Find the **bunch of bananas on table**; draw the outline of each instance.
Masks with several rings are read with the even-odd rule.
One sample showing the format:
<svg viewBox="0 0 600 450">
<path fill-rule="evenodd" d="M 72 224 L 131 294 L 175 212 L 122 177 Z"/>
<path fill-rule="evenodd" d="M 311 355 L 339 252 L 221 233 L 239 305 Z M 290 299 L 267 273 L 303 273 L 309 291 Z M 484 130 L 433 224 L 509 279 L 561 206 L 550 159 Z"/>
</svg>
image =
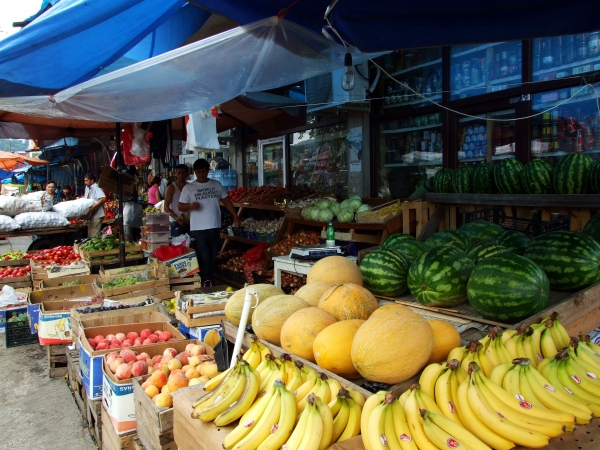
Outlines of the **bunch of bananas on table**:
<svg viewBox="0 0 600 450">
<path fill-rule="evenodd" d="M 218 426 L 225 426 L 239 419 L 239 423 L 224 440 L 223 449 L 281 448 L 284 444 L 289 449 L 325 449 L 335 442 L 340 442 L 360 434 L 360 422 L 362 407 L 365 401 L 363 394 L 353 389 L 343 389 L 339 382 L 292 359 L 288 354 L 282 354 L 280 358 L 274 357 L 269 348 L 253 337 L 249 348 L 233 367 L 207 382 L 204 388 L 208 393 L 194 403 L 192 416 L 206 422 L 213 421 Z"/>
</svg>

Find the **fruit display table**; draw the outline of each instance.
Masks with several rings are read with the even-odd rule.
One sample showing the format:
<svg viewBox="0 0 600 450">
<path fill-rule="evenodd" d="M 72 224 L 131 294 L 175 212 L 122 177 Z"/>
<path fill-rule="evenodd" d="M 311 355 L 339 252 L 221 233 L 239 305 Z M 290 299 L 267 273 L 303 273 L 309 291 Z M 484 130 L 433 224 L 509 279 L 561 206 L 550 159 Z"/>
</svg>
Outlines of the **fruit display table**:
<svg viewBox="0 0 600 450">
<path fill-rule="evenodd" d="M 274 267 L 274 285 L 281 288 L 281 272 L 283 271 L 292 273 L 298 275 L 307 275 L 309 271 L 316 261 L 313 262 L 294 259 L 288 256 L 273 257 Z M 358 258 L 351 256 L 347 257 L 352 261 L 356 262 Z"/>
</svg>

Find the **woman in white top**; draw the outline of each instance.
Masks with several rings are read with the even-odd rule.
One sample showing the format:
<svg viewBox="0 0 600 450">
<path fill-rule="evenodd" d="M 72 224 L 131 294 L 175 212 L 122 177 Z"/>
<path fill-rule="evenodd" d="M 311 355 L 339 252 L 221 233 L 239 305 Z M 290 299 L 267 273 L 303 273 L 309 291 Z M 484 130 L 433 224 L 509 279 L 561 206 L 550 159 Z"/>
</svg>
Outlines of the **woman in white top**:
<svg viewBox="0 0 600 450">
<path fill-rule="evenodd" d="M 171 236 L 174 237 L 189 233 L 189 220 L 185 220 L 185 218 L 179 209 L 178 205 L 182 190 L 186 186 L 189 173 L 188 167 L 184 164 L 176 165 L 176 181 L 172 183 L 167 187 L 165 195 L 164 208 L 165 212 L 170 215 L 171 227 Z"/>
</svg>

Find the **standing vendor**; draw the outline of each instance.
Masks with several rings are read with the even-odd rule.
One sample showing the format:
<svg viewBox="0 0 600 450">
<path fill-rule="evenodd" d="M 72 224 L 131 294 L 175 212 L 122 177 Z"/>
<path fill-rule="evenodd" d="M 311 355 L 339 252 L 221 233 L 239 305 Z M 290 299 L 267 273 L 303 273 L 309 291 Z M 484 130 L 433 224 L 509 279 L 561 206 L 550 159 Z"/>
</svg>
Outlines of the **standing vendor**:
<svg viewBox="0 0 600 450">
<path fill-rule="evenodd" d="M 164 211 L 170 215 L 171 237 L 176 237 L 184 234 L 189 233 L 189 220 L 185 220 L 178 206 L 182 190 L 187 184 L 187 180 L 189 173 L 188 166 L 184 164 L 176 165 L 176 180 L 167 187 L 166 192 L 164 206 Z"/>
<path fill-rule="evenodd" d="M 56 182 L 52 180 L 47 182 L 46 189 L 44 193 L 41 198 L 42 206 L 42 211 L 52 211 L 53 205 L 63 202 L 61 196 L 55 193 L 56 189 Z"/>
<path fill-rule="evenodd" d="M 196 181 L 187 184 L 182 190 L 178 205 L 179 210 L 185 213 L 190 211 L 190 234 L 193 239 L 200 269 L 201 280 L 204 284 L 209 280 L 214 286 L 214 272 L 216 264 L 216 259 L 221 243 L 220 237 L 221 219 L 221 213 L 219 204 L 220 200 L 234 219 L 234 224 L 238 228 L 241 224 L 233 205 L 221 183 L 215 180 L 208 179 L 209 163 L 204 159 L 197 159 L 192 166 L 196 177 Z"/>
<path fill-rule="evenodd" d="M 104 207 L 103 205 L 106 199 L 104 192 L 97 184 L 95 175 L 90 173 L 84 176 L 84 182 L 86 186 L 83 198 L 96 200 L 89 210 L 90 218 L 90 223 L 88 227 L 88 238 L 96 237 L 100 237 L 102 224 L 104 217 Z"/>
</svg>

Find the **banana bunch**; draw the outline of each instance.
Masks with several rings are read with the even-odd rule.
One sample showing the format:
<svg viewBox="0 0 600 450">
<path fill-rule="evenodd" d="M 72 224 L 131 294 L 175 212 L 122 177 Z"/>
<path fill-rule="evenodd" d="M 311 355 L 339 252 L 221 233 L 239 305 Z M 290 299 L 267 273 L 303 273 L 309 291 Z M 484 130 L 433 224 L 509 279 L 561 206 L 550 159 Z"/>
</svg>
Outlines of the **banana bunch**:
<svg viewBox="0 0 600 450">
<path fill-rule="evenodd" d="M 272 354 L 270 349 L 260 342 L 257 336 L 251 336 L 251 344 L 249 349 L 244 353 L 243 358 L 245 360 L 255 369 L 266 359 L 266 355 Z"/>
<path fill-rule="evenodd" d="M 467 374 L 461 366 L 458 360 L 451 360 L 444 364 L 439 364 L 427 366 L 422 373 L 419 382 L 421 394 L 425 394 L 434 399 L 436 404 L 443 415 L 461 425 L 463 425 L 456 411 L 456 398 L 458 394 L 458 385 L 467 378 Z"/>
<path fill-rule="evenodd" d="M 454 359 L 459 361 L 465 372 L 471 362 L 476 362 L 479 366 L 483 368 L 486 374 L 490 374 L 494 367 L 494 366 L 486 354 L 486 344 L 491 342 L 486 338 L 483 343 L 479 341 L 470 341 L 466 346 L 453 349 L 449 354 L 447 359 L 448 361 Z"/>
<path fill-rule="evenodd" d="M 243 415 L 237 427 L 232 430 L 225 438 L 223 442 L 223 448 L 227 450 L 234 449 L 238 450 L 273 449 L 278 449 L 290 438 L 294 429 L 297 412 L 296 402 L 293 394 L 286 389 L 284 383 L 280 380 L 275 380 L 266 393 L 258 402 L 257 406 Z"/>
<path fill-rule="evenodd" d="M 333 424 L 332 435 L 330 444 L 343 441 L 359 435 L 361 431 L 361 420 L 362 406 L 352 398 L 350 393 L 347 389 L 341 388 L 335 397 L 328 405 L 331 411 L 333 418 Z M 361 396 L 363 394 L 356 392 Z"/>
<path fill-rule="evenodd" d="M 325 403 L 327 404 L 336 397 L 341 388 L 341 386 L 337 380 L 329 378 L 323 373 L 313 371 L 315 375 L 311 374 L 305 381 L 296 391 L 296 397 L 298 404 L 298 411 L 302 412 L 307 404 L 308 398 L 312 393 L 319 398 Z"/>
<path fill-rule="evenodd" d="M 330 407 L 318 397 L 311 393 L 307 399 L 306 406 L 298 418 L 298 422 L 290 437 L 282 447 L 287 450 L 325 450 L 330 446 L 333 434 L 333 416 Z M 280 447 L 266 447 L 258 446 L 259 450 L 270 448 L 276 449 Z"/>
<path fill-rule="evenodd" d="M 238 358 L 236 365 L 225 375 L 217 386 L 195 402 L 194 401 L 192 417 L 197 418 L 205 422 L 214 421 L 217 426 L 224 426 L 240 418 L 250 407 L 253 403 L 258 393 L 261 381 L 259 373 L 242 359 Z"/>
</svg>

